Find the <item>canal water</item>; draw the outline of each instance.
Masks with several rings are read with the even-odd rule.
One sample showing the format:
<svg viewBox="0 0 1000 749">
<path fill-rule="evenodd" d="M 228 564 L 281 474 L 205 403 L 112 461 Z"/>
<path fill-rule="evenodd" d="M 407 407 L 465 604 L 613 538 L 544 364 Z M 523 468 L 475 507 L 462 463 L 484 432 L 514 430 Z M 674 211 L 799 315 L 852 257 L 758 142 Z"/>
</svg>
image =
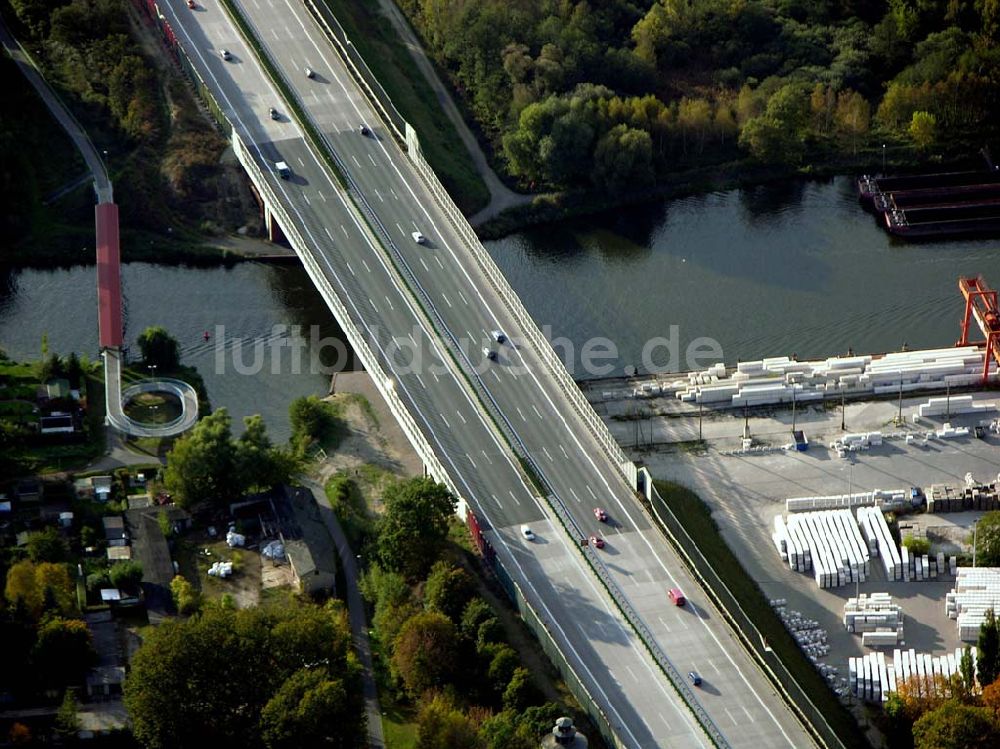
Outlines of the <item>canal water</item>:
<svg viewBox="0 0 1000 749">
<path fill-rule="evenodd" d="M 688 369 L 686 348 L 701 337 L 716 341 L 724 361 L 796 354 L 801 358 L 912 347 L 948 346 L 956 341 L 962 304 L 956 283 L 958 275 L 982 273 L 990 283 L 1000 285 L 1000 242 L 977 240 L 910 245 L 894 242 L 859 205 L 850 179 L 840 177 L 829 181 L 792 183 L 671 200 L 522 232 L 486 245 L 538 323 L 563 341 L 559 347 L 578 378 L 596 374 L 580 365 L 581 348 L 598 335 L 612 343 L 615 356 L 600 360 L 620 373 L 627 366 Z M 180 340 L 183 360 L 203 373 L 213 405 L 228 407 L 236 423 L 247 414 L 261 412 L 276 440 L 288 437 L 287 404 L 298 395 L 326 393 L 330 378 L 311 367 L 310 328 L 317 325 L 314 341 L 325 337 L 326 365 L 340 354 L 331 342 L 344 337 L 301 267 L 247 262 L 231 268 L 195 268 L 132 263 L 123 268 L 128 341 L 134 346 L 135 337 L 148 325 L 163 325 Z M 95 268 L 88 266 L 68 269 L 0 271 L 0 345 L 12 358 L 38 358 L 43 334 L 52 350 L 63 354 L 71 350 L 97 356 Z M 290 348 L 271 345 L 288 340 L 288 328 L 298 325 L 306 341 L 294 364 Z M 253 342 L 262 350 L 258 366 L 254 367 Z M 234 360 L 236 341 L 242 342 L 242 354 Z"/>
<path fill-rule="evenodd" d="M 235 432 L 241 432 L 243 416 L 261 413 L 275 442 L 289 438 L 287 407 L 295 397 L 311 394 L 326 395 L 331 380 L 324 369 L 335 366 L 345 337 L 304 271 L 298 265 L 245 262 L 230 268 L 199 268 L 138 263 L 124 264 L 122 271 L 127 343 L 130 358 L 139 359 L 136 337 L 149 325 L 162 325 L 179 340 L 182 363 L 196 367 L 204 379 L 213 408 L 225 406 L 233 418 Z M 69 269 L 0 271 L 0 347 L 13 359 L 39 359 L 43 335 L 47 338 L 49 351 L 65 354 L 74 350 L 95 359 L 98 355 L 96 267 L 78 266 Z M 290 342 L 301 337 L 304 344 L 294 357 Z M 312 366 L 312 351 L 323 347 L 318 366 Z M 300 336 L 293 337 L 293 326 L 299 326 Z M 353 357 L 348 357 L 347 369 L 353 368 Z"/>
</svg>

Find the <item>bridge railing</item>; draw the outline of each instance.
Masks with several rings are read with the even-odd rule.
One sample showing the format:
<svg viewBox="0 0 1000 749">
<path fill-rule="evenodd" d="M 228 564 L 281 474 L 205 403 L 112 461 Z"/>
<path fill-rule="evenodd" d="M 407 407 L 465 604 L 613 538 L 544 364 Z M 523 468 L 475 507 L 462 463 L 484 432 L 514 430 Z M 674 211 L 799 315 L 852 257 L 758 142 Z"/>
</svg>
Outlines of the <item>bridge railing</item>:
<svg viewBox="0 0 1000 749">
<path fill-rule="evenodd" d="M 269 209 L 275 215 L 286 237 L 296 250 L 310 277 L 338 319 L 343 322 L 342 327 L 353 349 L 371 376 L 377 388 L 387 403 L 433 478 L 443 484 L 464 503 L 460 493 L 397 392 L 394 381 L 383 367 L 379 357 L 361 332 L 364 326 L 358 323 L 330 284 L 314 256 L 310 244 L 306 242 L 299 232 L 297 224 L 290 219 L 282 202 L 274 192 L 269 180 L 247 147 L 237 130 L 233 128 L 231 135 L 234 151 L 238 159 L 247 171 Z"/>
<path fill-rule="evenodd" d="M 846 749 L 844 744 L 825 716 L 788 670 L 777 653 L 767 646 L 765 638 L 722 578 L 703 554 L 698 544 L 688 533 L 685 527 L 659 493 L 647 469 L 642 468 L 646 493 L 655 517 L 692 572 L 726 618 L 746 649 L 764 669 L 771 681 L 782 693 L 784 700 L 821 744 L 829 749 Z"/>
<path fill-rule="evenodd" d="M 574 406 L 599 444 L 633 490 L 637 487 L 637 470 L 635 464 L 627 457 L 573 380 L 549 343 L 471 227 L 423 156 L 416 132 L 400 114 L 346 34 L 334 15 L 324 3 L 311 0 L 303 0 L 342 56 L 374 107 L 381 112 L 400 140 L 405 144 L 408 155 L 455 230 L 468 246 L 482 271 L 506 305 L 560 388 Z"/>
</svg>

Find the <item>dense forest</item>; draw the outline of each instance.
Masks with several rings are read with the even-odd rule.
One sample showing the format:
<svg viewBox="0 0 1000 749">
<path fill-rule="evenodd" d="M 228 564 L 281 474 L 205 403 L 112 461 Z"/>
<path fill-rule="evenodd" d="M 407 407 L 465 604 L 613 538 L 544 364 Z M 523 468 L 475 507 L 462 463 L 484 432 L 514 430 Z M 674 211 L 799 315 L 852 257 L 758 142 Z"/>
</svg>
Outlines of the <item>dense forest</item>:
<svg viewBox="0 0 1000 749">
<path fill-rule="evenodd" d="M 590 0 L 398 0 L 440 67 L 445 70 L 511 175 L 526 184 L 618 190 L 652 186 L 678 170 L 737 161 L 802 168 L 811 165 L 850 165 L 881 158 L 883 142 L 889 144 L 891 157 L 909 162 L 945 148 L 974 154 L 995 131 L 1000 104 L 1000 0 Z"/>
</svg>

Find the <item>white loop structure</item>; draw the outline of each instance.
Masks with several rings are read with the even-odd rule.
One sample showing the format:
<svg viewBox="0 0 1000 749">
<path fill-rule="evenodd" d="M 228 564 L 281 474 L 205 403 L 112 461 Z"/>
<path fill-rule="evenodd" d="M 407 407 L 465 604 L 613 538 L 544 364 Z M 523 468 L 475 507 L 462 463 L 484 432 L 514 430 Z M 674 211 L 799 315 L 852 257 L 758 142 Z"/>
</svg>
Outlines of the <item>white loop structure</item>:
<svg viewBox="0 0 1000 749">
<path fill-rule="evenodd" d="M 120 355 L 117 350 L 109 349 L 103 352 L 105 367 L 105 391 L 107 407 L 107 421 L 110 426 L 127 435 L 137 437 L 171 437 L 179 435 L 193 427 L 197 421 L 199 412 L 197 391 L 189 384 L 180 380 L 169 378 L 162 378 L 147 380 L 130 386 L 125 391 L 121 391 L 121 368 Z M 149 392 L 167 392 L 177 397 L 181 404 L 181 415 L 167 424 L 153 425 L 141 423 L 124 414 L 124 406 L 138 395 Z"/>
</svg>

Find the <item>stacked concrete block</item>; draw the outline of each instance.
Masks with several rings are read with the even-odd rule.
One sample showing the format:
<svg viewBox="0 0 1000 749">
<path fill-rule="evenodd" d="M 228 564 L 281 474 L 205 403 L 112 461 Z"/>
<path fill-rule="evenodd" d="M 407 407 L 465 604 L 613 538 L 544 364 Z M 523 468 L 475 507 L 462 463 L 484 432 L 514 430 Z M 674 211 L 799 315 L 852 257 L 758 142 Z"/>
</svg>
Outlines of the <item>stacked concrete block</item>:
<svg viewBox="0 0 1000 749">
<path fill-rule="evenodd" d="M 870 552 L 849 510 L 825 510 L 817 512 L 793 514 L 786 519 L 779 516 L 775 518 L 772 537 L 779 553 L 792 569 L 798 571 L 812 571 L 817 584 L 824 588 L 865 581 L 870 573 Z"/>
<path fill-rule="evenodd" d="M 948 617 L 956 620 L 960 639 L 966 642 L 975 642 L 978 638 L 979 630 L 989 608 L 1000 615 L 1000 568 L 969 567 L 957 567 L 955 587 L 946 595 L 945 610 Z"/>
<path fill-rule="evenodd" d="M 862 535 L 869 546 L 874 542 L 877 548 L 888 580 L 899 580 L 902 576 L 902 564 L 899 551 L 892 537 L 882 512 L 876 508 L 860 507 L 857 511 L 858 521 Z"/>
<path fill-rule="evenodd" d="M 849 598 L 845 605 L 843 622 L 847 631 L 862 635 L 862 644 L 867 647 L 875 647 L 896 646 L 903 638 L 903 628 L 904 616 L 901 607 L 893 603 L 889 593 L 875 593 L 868 595 L 862 594 L 856 598 Z"/>
</svg>

